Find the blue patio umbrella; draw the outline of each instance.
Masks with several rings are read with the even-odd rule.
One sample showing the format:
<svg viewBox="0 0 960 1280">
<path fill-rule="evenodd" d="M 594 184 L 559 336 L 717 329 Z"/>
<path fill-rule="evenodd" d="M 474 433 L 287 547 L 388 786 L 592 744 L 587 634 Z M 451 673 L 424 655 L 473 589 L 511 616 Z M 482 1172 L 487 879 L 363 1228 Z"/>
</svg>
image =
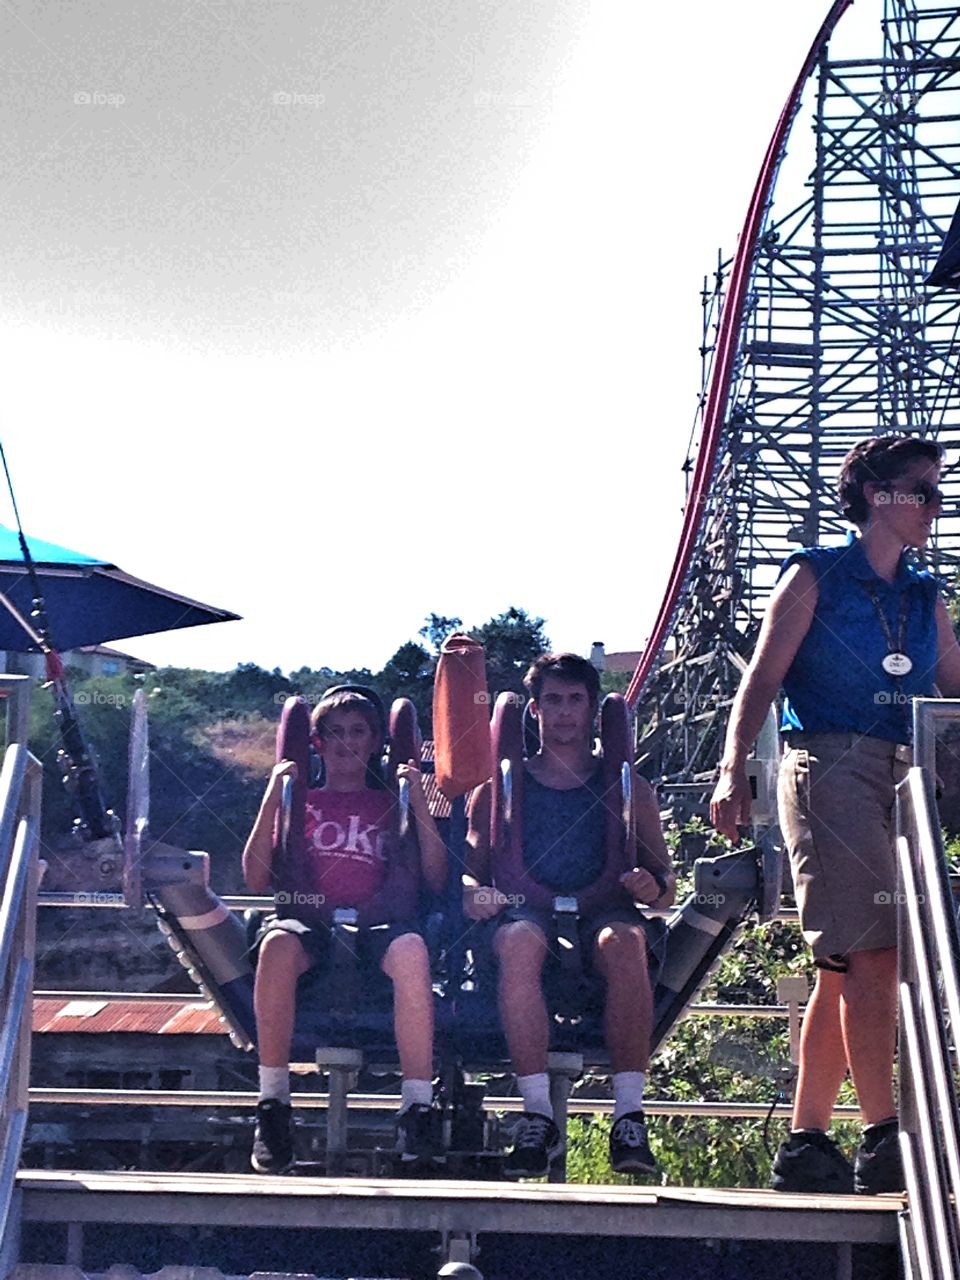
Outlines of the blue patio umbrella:
<svg viewBox="0 0 960 1280">
<path fill-rule="evenodd" d="M 133 577 L 112 564 L 30 536 L 26 539 L 43 594 L 51 642 L 61 652 L 78 647 L 205 624 L 239 619 L 237 614 L 196 601 Z M 31 626 L 38 621 L 32 617 L 34 592 L 20 548 L 18 532 L 0 525 L 0 591 Z M 35 652 L 40 648 L 9 609 L 0 607 L 0 650 Z"/>
</svg>

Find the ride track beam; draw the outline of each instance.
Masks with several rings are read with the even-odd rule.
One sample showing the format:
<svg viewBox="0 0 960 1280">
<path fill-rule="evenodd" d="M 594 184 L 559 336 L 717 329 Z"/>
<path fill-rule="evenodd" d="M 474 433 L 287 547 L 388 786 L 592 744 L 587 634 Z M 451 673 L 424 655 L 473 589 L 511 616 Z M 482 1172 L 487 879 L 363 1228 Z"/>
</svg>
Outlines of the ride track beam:
<svg viewBox="0 0 960 1280">
<path fill-rule="evenodd" d="M 97 1106 L 220 1109 L 248 1112 L 252 1116 L 259 1096 L 256 1092 L 126 1089 L 61 1089 L 49 1087 L 34 1087 L 29 1092 L 30 1105 Z M 644 1111 L 651 1116 L 690 1118 L 730 1118 L 762 1120 L 771 1112 L 770 1104 L 750 1101 L 698 1102 L 644 1099 Z M 349 1093 L 345 1102 L 349 1111 L 397 1111 L 401 1104 L 401 1094 Z M 589 1098 L 572 1093 L 567 1104 L 570 1114 L 606 1116 L 614 1114 L 614 1099 Z M 328 1093 L 294 1093 L 290 1096 L 294 1110 L 327 1110 L 331 1101 Z M 490 1111 L 516 1115 L 523 1112 L 521 1097 L 484 1097 L 484 1107 Z M 854 1121 L 861 1114 L 856 1106 L 838 1103 L 833 1112 L 834 1120 Z M 790 1117 L 790 1106 L 784 1102 L 773 1109 L 772 1114 L 780 1119 Z"/>
<path fill-rule="evenodd" d="M 960 380 L 955 376 L 960 330 L 960 298 L 923 285 L 953 213 L 960 181 L 960 43 L 960 12 L 901 0 L 885 0 L 875 58 L 831 57 L 828 41 L 846 6 L 832 5 L 778 123 L 762 167 L 736 257 L 705 281 L 698 455 L 684 467 L 689 483 L 683 533 L 649 644 L 627 691 L 642 727 L 638 748 L 647 775 L 682 784 L 701 774 L 704 761 L 719 758 L 736 679 L 722 668 L 725 650 L 749 654 L 779 565 L 790 551 L 841 534 L 841 521 L 830 512 L 829 485 L 843 456 L 865 432 L 864 422 L 960 445 Z M 784 145 L 807 73 L 812 76 L 813 153 L 808 161 L 802 136 L 786 197 L 776 190 Z M 943 476 L 949 503 L 930 548 L 931 567 L 939 573 L 956 565 L 960 551 L 960 470 Z M 704 703 L 718 712 L 711 724 L 704 720 Z M 676 653 L 664 650 L 671 631 L 676 638 Z M 687 671 L 699 667 L 695 692 Z M 902 38 L 911 29 L 923 39 Z"/>
</svg>

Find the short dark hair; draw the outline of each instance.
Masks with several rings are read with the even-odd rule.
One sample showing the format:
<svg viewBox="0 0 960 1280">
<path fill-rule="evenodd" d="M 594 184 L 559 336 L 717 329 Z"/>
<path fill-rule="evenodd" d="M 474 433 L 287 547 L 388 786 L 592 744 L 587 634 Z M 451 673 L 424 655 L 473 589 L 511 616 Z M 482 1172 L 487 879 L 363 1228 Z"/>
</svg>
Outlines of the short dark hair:
<svg viewBox="0 0 960 1280">
<path fill-rule="evenodd" d="M 324 695 L 314 709 L 311 718 L 311 724 L 314 732 L 322 739 L 324 735 L 324 721 L 335 711 L 345 709 L 355 710 L 361 714 L 374 732 L 383 737 L 383 727 L 381 713 L 373 701 L 356 690 L 335 690 Z"/>
<path fill-rule="evenodd" d="M 537 658 L 528 670 L 523 683 L 530 697 L 539 702 L 544 678 L 549 675 L 567 683 L 579 683 L 585 685 L 592 705 L 596 706 L 599 700 L 600 690 L 600 677 L 595 667 L 586 659 L 578 655 L 569 652 L 557 654 L 544 654 Z"/>
<path fill-rule="evenodd" d="M 860 527 L 868 521 L 870 509 L 863 491 L 867 483 L 887 483 L 896 479 L 916 460 L 941 463 L 943 455 L 943 448 L 933 440 L 916 436 L 887 435 L 869 438 L 858 443 L 845 457 L 838 480 L 839 501 L 844 518 Z"/>
</svg>

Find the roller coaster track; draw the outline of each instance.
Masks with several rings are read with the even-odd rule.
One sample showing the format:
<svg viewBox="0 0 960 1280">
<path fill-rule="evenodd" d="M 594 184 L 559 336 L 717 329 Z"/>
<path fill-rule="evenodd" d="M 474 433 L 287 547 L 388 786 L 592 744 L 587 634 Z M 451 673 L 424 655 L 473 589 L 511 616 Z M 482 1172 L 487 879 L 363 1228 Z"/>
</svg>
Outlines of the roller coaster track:
<svg viewBox="0 0 960 1280">
<path fill-rule="evenodd" d="M 689 493 L 681 537 L 667 587 L 652 633 L 625 695 L 632 706 L 636 705 L 670 634 L 690 568 L 694 549 L 702 530 L 706 496 L 717 467 L 746 300 L 757 249 L 759 235 L 765 221 L 780 164 L 805 85 L 843 13 L 850 7 L 854 0 L 835 0 L 813 43 L 781 113 L 763 161 L 734 258 L 730 286 L 720 322 L 700 447 Z"/>
<path fill-rule="evenodd" d="M 960 311 L 943 293 L 919 294 L 960 194 L 956 148 L 929 130 L 959 117 L 960 26 L 956 9 L 908 0 L 883 0 L 883 56 L 830 61 L 830 41 L 853 0 L 835 0 L 817 33 L 780 114 L 761 166 L 734 258 L 720 271 L 711 305 L 721 311 L 715 334 L 705 333 L 704 346 L 712 356 L 701 400 L 699 439 L 678 547 L 653 630 L 626 694 L 638 714 L 640 759 L 648 772 L 702 800 L 719 756 L 726 716 L 739 676 L 730 656 L 748 657 L 777 566 L 791 549 L 842 529 L 830 510 L 829 485 L 851 441 L 873 431 L 898 430 L 934 435 L 947 445 L 960 440 L 960 401 L 953 387 L 952 357 Z M 774 193 L 804 92 L 814 74 L 816 155 L 804 202 L 784 214 Z M 932 552 L 936 568 L 957 563 L 960 528 L 945 517 Z"/>
</svg>

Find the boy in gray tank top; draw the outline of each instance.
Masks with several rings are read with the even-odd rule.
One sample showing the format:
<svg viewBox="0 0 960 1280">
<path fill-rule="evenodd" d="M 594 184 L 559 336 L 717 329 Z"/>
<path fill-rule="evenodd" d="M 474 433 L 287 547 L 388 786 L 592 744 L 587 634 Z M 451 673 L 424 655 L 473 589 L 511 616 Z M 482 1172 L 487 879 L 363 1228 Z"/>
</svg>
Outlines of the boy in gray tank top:
<svg viewBox="0 0 960 1280">
<path fill-rule="evenodd" d="M 645 918 L 637 904 L 663 909 L 674 903 L 675 881 L 652 787 L 637 778 L 635 805 L 637 866 L 624 869 L 608 902 L 580 923 L 582 954 L 605 982 L 605 1027 L 612 1068 L 615 1106 L 610 1145 L 611 1166 L 618 1172 L 653 1172 L 657 1167 L 648 1143 L 642 1107 L 652 1021 L 651 963 L 656 966 L 662 922 Z M 599 700 L 599 676 L 589 661 L 572 654 L 542 655 L 524 678 L 540 730 L 540 750 L 526 762 L 523 808 L 524 864 L 531 877 L 558 893 L 577 893 L 597 881 L 606 865 L 606 813 L 599 781 L 600 760 L 593 752 L 595 718 Z M 494 888 L 497 868 L 490 863 L 490 783 L 480 786 L 471 799 L 464 895 L 464 912 L 471 920 L 497 919 L 494 948 L 499 964 L 498 1005 L 524 1106 L 503 1171 L 510 1178 L 542 1176 L 565 1145 L 552 1116 L 547 1071 L 549 1021 L 542 985 L 542 972 L 554 931 L 549 913 L 510 902 Z"/>
</svg>

